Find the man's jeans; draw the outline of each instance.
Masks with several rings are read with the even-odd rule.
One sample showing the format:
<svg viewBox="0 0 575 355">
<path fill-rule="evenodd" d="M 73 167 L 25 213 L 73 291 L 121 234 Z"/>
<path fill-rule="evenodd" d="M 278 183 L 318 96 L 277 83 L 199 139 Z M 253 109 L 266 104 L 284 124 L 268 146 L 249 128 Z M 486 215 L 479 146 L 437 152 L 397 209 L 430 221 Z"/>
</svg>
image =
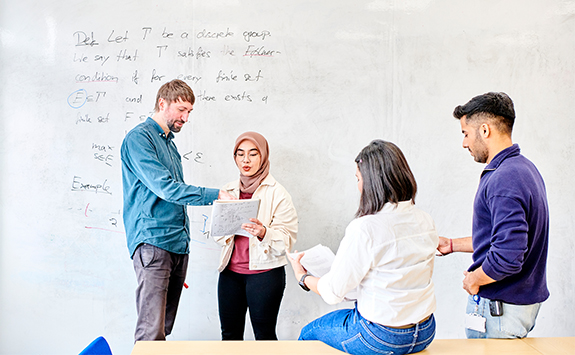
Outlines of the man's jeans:
<svg viewBox="0 0 575 355">
<path fill-rule="evenodd" d="M 401 329 L 386 327 L 369 321 L 361 316 L 356 307 L 352 309 L 336 310 L 311 322 L 302 329 L 299 340 L 319 340 L 337 349 L 354 355 L 365 354 L 407 354 L 422 351 L 431 343 L 435 335 L 435 322 L 433 314 L 426 320 L 409 328 Z"/>
<path fill-rule="evenodd" d="M 133 264 L 138 284 L 136 291 L 136 304 L 138 316 L 135 334 L 135 341 L 146 340 L 165 340 L 165 337 L 171 333 L 175 319 L 182 289 L 186 276 L 188 261 L 188 254 L 174 254 L 148 244 L 142 244 L 136 250 L 133 257 Z"/>
<path fill-rule="evenodd" d="M 524 338 L 533 329 L 541 304 L 540 303 L 529 305 L 516 305 L 503 303 L 503 315 L 498 317 L 491 316 L 490 312 L 489 299 L 481 298 L 479 302 L 478 310 L 476 313 L 486 318 L 486 332 L 484 333 L 469 329 L 465 329 L 467 338 Z M 466 313 L 475 313 L 476 302 L 473 300 L 473 296 L 469 296 Z"/>
</svg>

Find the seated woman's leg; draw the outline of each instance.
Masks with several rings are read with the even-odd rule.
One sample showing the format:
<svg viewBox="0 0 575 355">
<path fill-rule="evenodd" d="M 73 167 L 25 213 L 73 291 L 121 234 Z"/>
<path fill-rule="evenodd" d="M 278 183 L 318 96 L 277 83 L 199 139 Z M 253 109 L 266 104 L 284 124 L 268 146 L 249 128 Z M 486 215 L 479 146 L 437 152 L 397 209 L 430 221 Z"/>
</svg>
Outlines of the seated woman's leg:
<svg viewBox="0 0 575 355">
<path fill-rule="evenodd" d="M 310 323 L 302 329 L 299 340 L 319 340 L 339 350 L 352 354 L 407 354 L 421 351 L 427 347 L 433 339 L 435 334 L 435 321 L 433 315 L 427 320 L 410 328 L 400 329 L 385 327 L 369 321 L 362 317 L 356 309 L 346 309 L 332 312 Z"/>
<path fill-rule="evenodd" d="M 309 323 L 302 329 L 298 340 L 319 340 L 341 351 L 345 351 L 342 345 L 343 342 L 355 336 L 360 333 L 359 324 L 359 319 L 357 319 L 358 312 L 354 309 L 341 309 L 329 313 Z"/>
</svg>

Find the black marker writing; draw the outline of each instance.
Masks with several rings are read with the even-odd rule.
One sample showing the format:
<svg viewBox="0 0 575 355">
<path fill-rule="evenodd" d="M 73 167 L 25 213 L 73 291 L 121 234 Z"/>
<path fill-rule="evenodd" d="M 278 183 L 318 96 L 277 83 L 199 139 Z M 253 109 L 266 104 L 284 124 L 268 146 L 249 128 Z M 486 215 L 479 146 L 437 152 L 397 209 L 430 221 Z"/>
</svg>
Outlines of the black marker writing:
<svg viewBox="0 0 575 355">
<path fill-rule="evenodd" d="M 80 182 L 82 178 L 78 176 L 74 176 L 74 177 L 71 189 L 72 191 L 89 192 L 93 192 L 97 194 L 99 193 L 103 193 L 111 195 L 110 186 L 107 185 L 107 179 L 101 184 L 93 184 Z"/>
<path fill-rule="evenodd" d="M 93 32 L 92 31 L 89 37 L 85 32 L 80 31 L 76 31 L 73 35 L 76 39 L 77 41 L 76 46 L 89 46 L 91 47 L 99 45 L 99 44 L 94 38 Z"/>
</svg>

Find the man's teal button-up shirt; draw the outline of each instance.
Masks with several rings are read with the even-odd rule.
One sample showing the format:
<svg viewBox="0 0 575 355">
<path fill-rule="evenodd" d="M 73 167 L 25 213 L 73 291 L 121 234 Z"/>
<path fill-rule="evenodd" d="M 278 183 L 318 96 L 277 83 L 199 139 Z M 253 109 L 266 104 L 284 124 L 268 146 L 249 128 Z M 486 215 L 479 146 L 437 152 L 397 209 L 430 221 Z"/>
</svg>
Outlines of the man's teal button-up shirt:
<svg viewBox="0 0 575 355">
<path fill-rule="evenodd" d="M 123 188 L 123 217 L 129 251 L 132 257 L 138 245 L 143 243 L 150 244 L 170 252 L 180 254 L 189 254 L 190 233 L 186 205 L 210 205 L 218 198 L 219 190 L 184 184 L 181 157 L 173 141 L 174 136 L 172 132 L 166 135 L 161 127 L 152 118 L 148 118 L 129 132 L 124 139 L 121 149 Z"/>
</svg>

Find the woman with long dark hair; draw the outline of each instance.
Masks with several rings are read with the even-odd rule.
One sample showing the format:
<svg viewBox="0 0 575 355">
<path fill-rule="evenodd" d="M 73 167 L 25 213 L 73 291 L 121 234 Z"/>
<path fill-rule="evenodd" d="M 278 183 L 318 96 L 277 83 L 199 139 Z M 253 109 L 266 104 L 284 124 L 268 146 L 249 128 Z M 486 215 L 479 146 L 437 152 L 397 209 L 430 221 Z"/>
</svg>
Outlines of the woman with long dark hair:
<svg viewBox="0 0 575 355">
<path fill-rule="evenodd" d="M 320 295 L 329 305 L 341 302 L 349 292 L 357 288 L 357 297 L 354 308 L 337 310 L 314 320 L 303 328 L 299 340 L 319 340 L 333 347 L 351 354 L 404 354 L 422 351 L 431 343 L 435 334 L 435 322 L 433 314 L 436 304 L 432 279 L 435 251 L 438 244 L 438 235 L 431 217 L 413 204 L 418 185 L 401 150 L 392 143 L 376 139 L 363 149 L 356 158 L 358 186 L 361 195 L 356 217 L 347 227 L 330 271 L 320 278 L 308 275 L 300 262 L 302 254 L 290 259 L 296 277 L 304 290 L 312 290 Z"/>
</svg>

